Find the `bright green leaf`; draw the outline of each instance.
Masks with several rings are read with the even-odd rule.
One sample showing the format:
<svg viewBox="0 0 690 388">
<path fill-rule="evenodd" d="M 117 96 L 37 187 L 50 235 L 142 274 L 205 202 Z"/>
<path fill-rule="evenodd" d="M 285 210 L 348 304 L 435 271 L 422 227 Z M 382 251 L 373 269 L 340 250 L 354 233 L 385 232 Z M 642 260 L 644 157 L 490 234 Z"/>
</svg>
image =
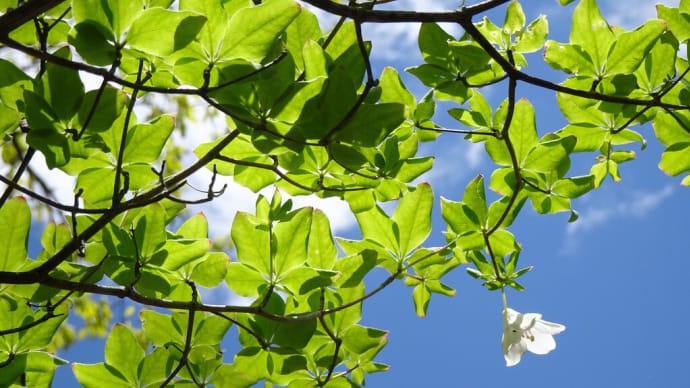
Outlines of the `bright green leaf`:
<svg viewBox="0 0 690 388">
<path fill-rule="evenodd" d="M 260 3 L 262 5 L 242 9 L 232 15 L 228 24 L 220 53 L 220 58 L 243 58 L 251 61 L 260 62 L 266 55 L 278 36 L 300 13 L 300 6 L 292 0 L 271 0 Z"/>
<path fill-rule="evenodd" d="M 431 231 L 431 212 L 433 204 L 433 194 L 431 188 L 428 184 L 421 184 L 416 187 L 416 190 L 404 195 L 392 217 L 393 222 L 398 226 L 398 239 L 401 253 L 407 254 L 425 241 Z"/>
<path fill-rule="evenodd" d="M 0 244 L 0 270 L 5 271 L 13 271 L 19 268 L 27 258 L 27 251 L 28 237 L 31 220 L 31 213 L 25 198 L 19 197 L 8 200 L 0 209 L 0 235 L 2 239 L 2 244 Z"/>
<path fill-rule="evenodd" d="M 132 24 L 127 36 L 127 42 L 129 46 L 148 54 L 163 57 L 183 48 L 193 41 L 206 21 L 206 17 L 190 11 L 174 11 L 161 8 L 148 8 L 141 13 Z"/>
</svg>

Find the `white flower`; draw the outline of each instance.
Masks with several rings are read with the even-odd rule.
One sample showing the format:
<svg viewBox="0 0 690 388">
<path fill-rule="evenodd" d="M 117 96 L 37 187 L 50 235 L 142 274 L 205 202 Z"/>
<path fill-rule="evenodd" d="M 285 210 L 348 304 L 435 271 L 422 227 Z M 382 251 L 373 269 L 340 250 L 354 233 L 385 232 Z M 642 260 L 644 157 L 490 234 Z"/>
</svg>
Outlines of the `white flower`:
<svg viewBox="0 0 690 388">
<path fill-rule="evenodd" d="M 540 314 L 533 313 L 521 314 L 514 310 L 507 308 L 503 311 L 504 319 L 504 331 L 502 339 L 502 348 L 507 365 L 512 366 L 518 364 L 526 350 L 536 354 L 543 355 L 548 353 L 556 348 L 556 344 L 553 336 L 565 330 L 565 326 L 560 324 L 555 323 L 542 320 Z"/>
</svg>

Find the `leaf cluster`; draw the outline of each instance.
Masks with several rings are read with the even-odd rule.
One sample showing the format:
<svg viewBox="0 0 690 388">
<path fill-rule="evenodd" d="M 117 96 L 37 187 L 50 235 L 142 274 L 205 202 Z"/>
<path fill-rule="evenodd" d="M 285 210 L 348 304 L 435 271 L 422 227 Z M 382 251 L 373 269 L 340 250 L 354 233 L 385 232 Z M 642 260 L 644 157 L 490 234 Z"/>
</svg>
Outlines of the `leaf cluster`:
<svg viewBox="0 0 690 388">
<path fill-rule="evenodd" d="M 567 213 L 572 223 L 578 218 L 572 201 L 599 187 L 607 177 L 620 181 L 619 165 L 636 158 L 630 144 L 645 145 L 641 124 L 651 123 L 664 148 L 658 167 L 674 176 L 690 172 L 689 64 L 679 50 L 690 38 L 690 1 L 682 0 L 677 8 L 657 6 L 658 17 L 631 31 L 608 25 L 594 0 L 582 0 L 574 7 L 569 42 L 548 40 L 548 19 L 542 15 L 529 22 L 519 1 L 491 0 L 447 12 L 417 12 L 379 9 L 374 2 L 303 1 L 340 18 L 332 30 L 324 32 L 313 12 L 293 0 L 90 0 L 25 2 L 0 0 L 0 128 L 4 187 L 0 209 L 0 385 L 50 386 L 55 368 L 68 363 L 53 352 L 75 340 L 69 317 L 81 317 L 86 323 L 81 335 L 106 335 L 103 363 L 71 365 L 78 381 L 85 386 L 195 386 L 246 387 L 259 384 L 295 387 L 357 387 L 365 384 L 367 374 L 388 370 L 376 358 L 387 342 L 386 331 L 362 325 L 362 304 L 397 280 L 410 287 L 416 315 L 427 315 L 432 294 L 455 296 L 447 276 L 462 266 L 489 290 L 524 289 L 522 276 L 533 268 L 517 266 L 523 248 L 510 229 L 528 201 L 538 214 Z M 473 177 L 458 200 L 440 198 L 445 244 L 427 247 L 432 231 L 432 212 L 436 200 L 431 185 L 419 179 L 433 167 L 434 157 L 420 155 L 420 143 L 462 139 L 482 145 L 495 167 L 490 175 Z M 417 37 L 423 63 L 405 69 L 429 89 L 420 99 L 412 95 L 393 66 L 375 74 L 370 57 L 377 48 L 364 38 L 363 23 L 422 23 Z M 238 212 L 228 223 L 229 244 L 212 244 L 205 215 L 186 211 L 209 201 L 220 207 L 235 197 L 217 182 L 224 176 L 255 193 L 255 210 Z M 320 209 L 294 206 L 291 197 L 305 195 L 345 200 L 357 221 L 361 239 L 334 238 L 329 218 Z M 537 129 L 538 105 L 518 95 L 519 82 L 552 91 L 568 125 L 549 133 Z M 529 54 L 541 51 L 545 62 L 564 76 L 558 83 L 527 74 Z M 112 311 L 106 302 L 91 297 L 123 298 L 139 318 L 111 324 Z M 596 154 L 588 174 L 572 174 L 571 157 L 579 152 Z M 215 129 L 191 124 L 189 112 L 200 105 L 214 114 Z M 73 197 L 68 201 L 55 197 L 51 188 L 60 178 L 73 183 Z M 188 181 L 206 170 L 209 187 L 191 196 Z M 40 228 L 40 253 L 29 257 L 29 228 Z M 209 289 L 245 298 L 247 304 L 211 300 Z M 505 16 L 501 24 L 481 15 L 504 4 Z M 455 38 L 438 24 L 451 21 L 461 24 L 463 34 Z M 504 90 L 505 99 L 493 108 L 486 90 Z M 225 354 L 223 342 L 234 336 L 238 351 Z M 47 209 L 55 221 L 36 224 L 41 209 Z M 205 140 L 192 145 L 190 132 L 205 131 Z M 35 165 L 44 160 L 51 176 L 36 173 Z M 383 272 L 383 282 L 370 284 L 373 271 Z M 460 128 L 441 127 L 440 122 L 455 122 Z"/>
</svg>

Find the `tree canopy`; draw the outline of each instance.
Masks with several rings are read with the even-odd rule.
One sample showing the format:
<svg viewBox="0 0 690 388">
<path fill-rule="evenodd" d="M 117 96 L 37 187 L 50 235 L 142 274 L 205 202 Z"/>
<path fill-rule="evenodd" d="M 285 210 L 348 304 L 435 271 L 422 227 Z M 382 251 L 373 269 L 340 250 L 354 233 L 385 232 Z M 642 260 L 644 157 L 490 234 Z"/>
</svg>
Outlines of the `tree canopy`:
<svg viewBox="0 0 690 388">
<path fill-rule="evenodd" d="M 528 21 L 518 0 L 487 0 L 436 13 L 396 9 L 395 1 L 267 0 L 0 0 L 0 122 L 3 190 L 0 199 L 0 386 L 50 387 L 55 369 L 69 362 L 55 352 L 86 335 L 105 336 L 104 363 L 72 364 L 75 377 L 84 387 L 175 386 L 249 387 L 259 383 L 293 387 L 355 387 L 364 385 L 366 375 L 388 369 L 376 356 L 386 344 L 386 329 L 362 325 L 362 304 L 396 281 L 408 285 L 417 316 L 425 317 L 432 294 L 454 295 L 443 278 L 464 271 L 503 298 L 505 326 L 503 353 L 511 366 L 526 352 L 547 353 L 563 326 L 509 309 L 504 289 L 524 290 L 521 277 L 532 269 L 510 227 L 527 205 L 540 214 L 565 213 L 578 222 L 571 201 L 598 188 L 608 179 L 620 180 L 619 165 L 635 158 L 632 147 L 647 144 L 638 127 L 651 122 L 656 138 L 666 147 L 659 160 L 659 169 L 690 186 L 690 68 L 684 49 L 690 37 L 690 1 L 682 0 L 677 8 L 657 5 L 657 17 L 630 31 L 609 25 L 594 0 L 580 0 L 573 10 L 569 41 L 550 40 L 547 16 Z M 420 143 L 435 143 L 444 132 L 454 141 L 480 142 L 495 167 L 490 175 L 471 178 L 458 198 L 437 198 L 423 175 L 433 168 L 434 156 L 420 155 Z M 404 69 L 428 88 L 421 97 L 411 93 L 394 66 L 375 73 L 370 56 L 376 49 L 361 30 L 366 23 L 415 23 L 423 63 Z M 223 176 L 255 192 L 255 211 L 238 213 L 228 222 L 229 241 L 210 241 L 208 219 L 194 208 L 203 203 L 233 201 L 226 187 L 216 183 Z M 329 218 L 320 208 L 295 206 L 291 198 L 308 195 L 345 201 L 358 223 L 360 239 L 334 238 Z M 535 116 L 539 108 L 516 92 L 520 83 L 550 91 L 568 124 L 554 132 L 537 131 Z M 93 296 L 126 299 L 139 318 L 114 324 L 109 304 Z M 205 290 L 224 288 L 252 302 L 246 305 L 219 304 L 205 299 Z M 561 73 L 558 80 L 530 74 L 526 66 L 541 52 L 544 63 Z M 583 152 L 597 156 L 587 175 L 572 175 L 570 158 Z M 215 118 L 213 128 L 193 126 L 193 108 L 203 106 Z M 221 344 L 232 325 L 237 328 L 237 353 L 223 354 Z M 206 170 L 211 172 L 207 188 L 188 191 L 190 179 Z M 336 16 L 334 28 L 324 30 L 312 9 Z M 505 94 L 502 104 L 492 107 L 485 96 L 488 87 Z M 70 185 L 74 196 L 67 202 L 53 194 L 55 185 Z M 445 230 L 432 230 L 432 208 L 439 204 Z M 29 232 L 40 236 L 40 253 L 29 257 Z M 189 146 L 188 131 L 204 131 L 206 142 Z M 427 246 L 431 233 L 444 234 L 443 246 Z M 382 283 L 372 285 L 368 279 L 373 271 L 386 271 Z M 463 31 L 452 36 L 440 23 L 456 23 Z M 484 15 L 500 8 L 504 20 L 492 20 Z M 458 124 L 454 129 L 437 124 L 441 116 Z M 84 322 L 78 333 L 70 317 Z M 38 163 L 44 163 L 49 173 L 37 173 Z"/>
</svg>

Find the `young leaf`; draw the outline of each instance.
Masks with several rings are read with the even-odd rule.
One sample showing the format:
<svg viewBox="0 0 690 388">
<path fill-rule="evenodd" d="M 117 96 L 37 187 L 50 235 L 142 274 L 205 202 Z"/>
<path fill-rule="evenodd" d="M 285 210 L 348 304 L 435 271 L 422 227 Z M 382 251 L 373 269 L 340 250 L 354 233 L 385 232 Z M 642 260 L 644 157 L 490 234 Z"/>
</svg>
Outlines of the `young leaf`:
<svg viewBox="0 0 690 388">
<path fill-rule="evenodd" d="M 513 118 L 509 131 L 510 136 L 515 152 L 518 163 L 522 166 L 529 154 L 538 141 L 534 108 L 530 102 L 524 98 L 516 102 Z"/>
<path fill-rule="evenodd" d="M 433 194 L 430 186 L 424 183 L 417 186 L 416 190 L 404 195 L 392 217 L 393 222 L 398 226 L 398 239 L 401 253 L 407 254 L 425 241 L 431 231 L 431 214 L 433 203 Z"/>
<path fill-rule="evenodd" d="M 605 75 L 610 76 L 616 74 L 630 74 L 636 70 L 647 56 L 654 43 L 658 40 L 661 35 L 666 29 L 666 23 L 661 20 L 651 20 L 646 23 L 634 31 L 623 33 L 616 37 L 616 41 L 606 62 Z"/>
<path fill-rule="evenodd" d="M 206 21 L 206 17 L 190 11 L 174 11 L 161 8 L 147 8 L 134 21 L 127 35 L 127 42 L 130 47 L 155 56 L 164 57 L 185 47 L 195 39 L 199 31 Z"/>
<path fill-rule="evenodd" d="M 508 35 L 511 35 L 521 30 L 524 26 L 526 22 L 525 15 L 522 8 L 521 4 L 517 1 L 511 1 L 507 7 L 504 22 L 503 28 L 503 32 Z"/>
<path fill-rule="evenodd" d="M 25 198 L 19 197 L 8 200 L 4 206 L 0 207 L 0 239 L 2 239 L 2 243 L 0 243 L 0 271 L 13 271 L 18 269 L 27 258 L 27 247 L 29 230 L 31 222 L 31 213 Z"/>
<path fill-rule="evenodd" d="M 357 220 L 362 231 L 362 235 L 366 239 L 377 243 L 389 250 L 393 252 L 399 252 L 396 235 L 397 233 L 397 228 L 393 222 L 385 212 L 377 206 L 369 210 L 355 214 Z"/>
<path fill-rule="evenodd" d="M 150 163 L 156 161 L 161 155 L 164 146 L 172 132 L 174 125 L 174 121 L 173 116 L 163 115 L 158 117 L 149 124 L 139 124 L 133 127 L 128 134 L 124 151 L 123 160 L 127 163 L 140 162 Z"/>
<path fill-rule="evenodd" d="M 251 267 L 263 274 L 268 275 L 272 274 L 270 262 L 271 258 L 270 243 L 271 237 L 267 226 L 262 223 L 254 217 L 247 213 L 239 212 L 234 219 L 231 231 L 231 236 L 236 248 L 238 260 L 242 263 Z"/>
<path fill-rule="evenodd" d="M 281 32 L 297 17 L 301 9 L 296 2 L 289 0 L 272 0 L 263 2 L 261 5 L 242 9 L 232 15 L 228 24 L 219 57 L 226 59 L 241 58 L 256 62 L 263 60 Z"/>
<path fill-rule="evenodd" d="M 105 343 L 105 364 L 115 369 L 124 376 L 127 381 L 133 384 L 137 381 L 137 369 L 139 364 L 145 356 L 144 351 L 138 343 L 130 329 L 122 324 L 116 324 L 112 329 Z"/>
<path fill-rule="evenodd" d="M 549 28 L 546 16 L 542 15 L 529 24 L 525 30 L 518 34 L 518 41 L 514 48 L 516 52 L 523 53 L 529 53 L 537 51 L 543 47 L 547 37 Z"/>
<path fill-rule="evenodd" d="M 274 237 L 272 240 L 272 252 L 274 273 L 279 275 L 287 273 L 291 270 L 303 265 L 307 259 L 307 245 L 310 238 L 310 233 L 313 209 L 309 208 L 302 208 L 293 213 L 289 220 L 277 223 L 273 229 Z"/>
<path fill-rule="evenodd" d="M 614 43 L 615 37 L 608 24 L 599 11 L 596 0 L 582 0 L 577 6 L 573 13 L 570 37 L 571 42 L 578 45 L 587 52 L 594 66 L 595 74 L 599 75 L 603 74 L 610 47 Z"/>
<path fill-rule="evenodd" d="M 74 363 L 72 368 L 76 378 L 81 385 L 87 388 L 99 388 L 105 386 L 117 388 L 132 388 L 132 382 L 128 382 L 118 375 L 114 374 L 111 368 L 108 368 L 104 363 L 92 364 L 88 364 Z"/>
<path fill-rule="evenodd" d="M 423 283 L 414 287 L 412 295 L 415 307 L 415 313 L 421 318 L 425 318 L 427 310 L 431 295 L 431 294 Z"/>
</svg>

